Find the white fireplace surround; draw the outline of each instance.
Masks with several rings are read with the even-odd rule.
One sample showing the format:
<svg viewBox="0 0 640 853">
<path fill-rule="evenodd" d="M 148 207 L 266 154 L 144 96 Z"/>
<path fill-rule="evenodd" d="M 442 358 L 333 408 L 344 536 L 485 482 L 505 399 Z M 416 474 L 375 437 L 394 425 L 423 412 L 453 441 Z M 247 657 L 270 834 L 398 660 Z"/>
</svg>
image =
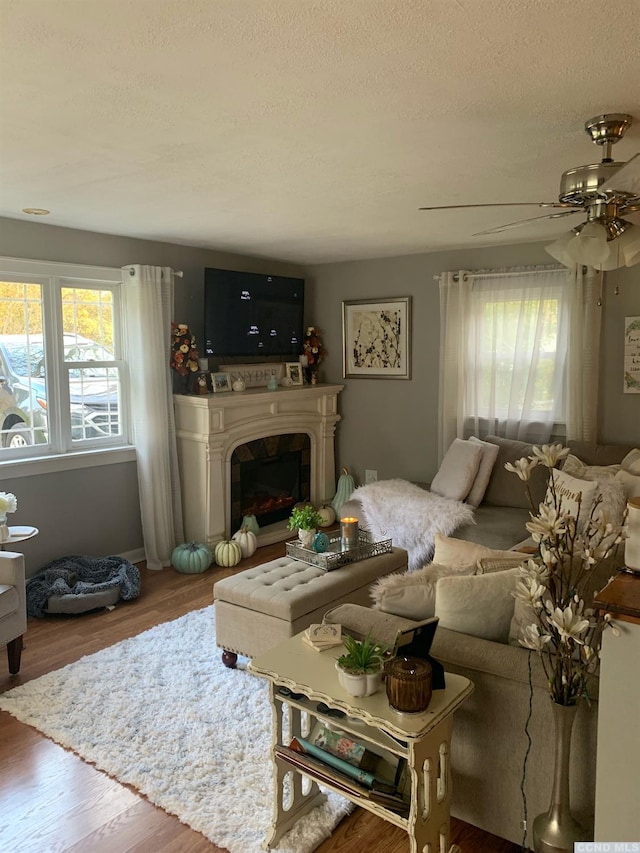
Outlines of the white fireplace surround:
<svg viewBox="0 0 640 853">
<path fill-rule="evenodd" d="M 185 534 L 186 538 L 212 546 L 235 533 L 230 528 L 231 497 L 230 492 L 232 453 L 242 444 L 273 435 L 292 433 L 305 433 L 309 435 L 311 447 L 310 486 L 311 501 L 317 506 L 334 496 L 336 485 L 334 442 L 335 426 L 340 419 L 337 409 L 337 397 L 344 386 L 327 384 L 282 388 L 272 392 L 261 388 L 199 396 L 175 395 L 174 399 Z M 262 529 L 258 535 L 259 546 L 281 541 L 291 536 L 285 520 Z"/>
</svg>

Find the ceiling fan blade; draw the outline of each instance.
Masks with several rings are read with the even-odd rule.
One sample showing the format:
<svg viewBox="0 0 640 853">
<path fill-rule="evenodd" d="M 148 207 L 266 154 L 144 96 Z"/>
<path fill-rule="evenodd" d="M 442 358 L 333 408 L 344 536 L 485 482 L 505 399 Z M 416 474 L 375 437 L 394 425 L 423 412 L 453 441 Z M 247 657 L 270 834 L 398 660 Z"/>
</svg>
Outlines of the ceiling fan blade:
<svg viewBox="0 0 640 853">
<path fill-rule="evenodd" d="M 640 198 L 640 153 L 635 155 L 620 168 L 614 175 L 599 188 L 599 193 L 616 192 L 620 192 L 629 193 Z"/>
<path fill-rule="evenodd" d="M 563 208 L 575 206 L 571 204 L 558 202 L 525 202 L 515 203 L 503 203 L 471 204 L 424 207 L 419 208 L 419 210 L 428 211 L 459 209 L 466 209 L 490 207 L 532 206 L 544 208 L 553 207 Z"/>
<path fill-rule="evenodd" d="M 551 219 L 562 218 L 577 213 L 583 213 L 584 211 L 580 208 L 575 208 L 571 210 L 565 210 L 561 212 L 548 214 L 513 222 L 479 232 L 474 233 L 472 236 L 480 236 L 494 233 L 498 233 L 509 229 L 516 228 L 534 221 L 544 219 Z"/>
</svg>

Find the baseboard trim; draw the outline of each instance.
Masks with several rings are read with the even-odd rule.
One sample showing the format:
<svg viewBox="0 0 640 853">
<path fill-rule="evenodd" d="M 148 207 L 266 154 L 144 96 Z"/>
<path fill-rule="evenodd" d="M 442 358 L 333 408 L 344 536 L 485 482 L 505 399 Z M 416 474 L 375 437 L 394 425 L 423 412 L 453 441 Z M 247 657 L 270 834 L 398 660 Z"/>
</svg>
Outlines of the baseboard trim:
<svg viewBox="0 0 640 853">
<path fill-rule="evenodd" d="M 145 561 L 146 560 L 146 556 L 144 548 L 139 548 L 128 552 L 120 553 L 119 556 L 133 564 Z"/>
</svg>

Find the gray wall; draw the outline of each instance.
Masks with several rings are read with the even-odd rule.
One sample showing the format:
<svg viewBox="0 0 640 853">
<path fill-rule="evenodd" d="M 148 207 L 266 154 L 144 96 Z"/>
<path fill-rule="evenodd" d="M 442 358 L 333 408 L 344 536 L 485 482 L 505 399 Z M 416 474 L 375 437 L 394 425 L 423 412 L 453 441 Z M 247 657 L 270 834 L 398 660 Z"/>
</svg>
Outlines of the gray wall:
<svg viewBox="0 0 640 853">
<path fill-rule="evenodd" d="M 313 266 L 308 275 L 310 298 L 306 314 L 323 332 L 329 353 L 321 371 L 323 381 L 343 381 L 346 387 L 340 396 L 340 410 L 344 420 L 338 425 L 337 454 L 338 465 L 347 467 L 359 483 L 364 481 L 365 469 L 377 469 L 379 479 L 397 477 L 430 482 L 437 469 L 438 373 L 439 333 L 439 289 L 434 277 L 447 270 L 489 268 L 554 263 L 541 244 L 530 243 L 504 247 L 451 251 L 376 260 Z M 408 380 L 342 379 L 342 299 L 395 297 L 412 296 L 413 337 L 412 378 Z M 599 398 L 599 441 L 606 443 L 624 443 L 640 445 L 640 395 L 622 394 L 623 344 L 624 316 L 640 315 L 640 275 L 636 267 L 611 272 L 605 292 L 601 357 L 601 384 Z M 621 294 L 613 296 L 613 286 L 617 281 Z"/>
<path fill-rule="evenodd" d="M 18 510 L 10 520 L 17 525 L 35 525 L 40 531 L 38 536 L 17 546 L 25 553 L 29 576 L 52 559 L 71 554 L 100 555 L 125 554 L 142 548 L 136 464 L 132 462 L 15 478 L 4 476 L 0 465 L 0 490 L 12 492 L 18 497 Z M 198 342 L 203 340 L 203 298 L 204 268 L 217 266 L 256 272 L 267 271 L 290 275 L 302 275 L 304 270 L 292 265 L 177 245 L 81 231 L 0 217 L 0 256 L 115 267 L 136 263 L 171 267 L 184 272 L 184 279 L 176 279 L 175 320 L 188 323 Z"/>
<path fill-rule="evenodd" d="M 170 266 L 184 271 L 184 278 L 176 280 L 175 320 L 188 323 L 198 340 L 202 341 L 203 267 L 215 266 L 307 277 L 307 320 L 322 328 L 329 355 L 321 370 L 323 380 L 346 383 L 339 400 L 343 419 L 337 429 L 337 460 L 363 481 L 365 468 L 377 469 L 379 478 L 398 477 L 429 481 L 437 469 L 437 439 L 439 312 L 438 284 L 433 278 L 444 270 L 541 264 L 551 262 L 541 244 L 434 253 L 378 260 L 312 266 L 309 270 L 287 264 L 176 245 L 87 232 L 10 219 L 0 219 L 0 255 L 14 257 L 117 267 L 132 263 Z M 16 493 L 20 506 L 12 522 L 39 527 L 40 535 L 20 546 L 27 557 L 29 575 L 51 559 L 73 553 L 100 555 L 131 552 L 142 547 L 135 462 L 20 478 L 3 478 L 0 463 L 0 489 Z M 413 296 L 413 351 L 411 380 L 342 379 L 342 299 Z M 611 273 L 619 282 L 620 296 L 614 297 L 608 288 L 603 318 L 602 377 L 600 396 L 600 441 L 640 444 L 640 395 L 622 395 L 623 325 L 625 316 L 640 315 L 640 284 L 638 267 Z"/>
</svg>

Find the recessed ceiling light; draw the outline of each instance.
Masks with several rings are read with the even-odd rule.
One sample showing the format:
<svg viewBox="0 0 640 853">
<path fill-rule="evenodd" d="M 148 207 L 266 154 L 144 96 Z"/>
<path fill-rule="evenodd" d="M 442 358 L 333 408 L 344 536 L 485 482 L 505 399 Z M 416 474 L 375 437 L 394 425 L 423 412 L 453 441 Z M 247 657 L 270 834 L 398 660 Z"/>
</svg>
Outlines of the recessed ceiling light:
<svg viewBox="0 0 640 853">
<path fill-rule="evenodd" d="M 29 207 L 22 209 L 22 212 L 26 214 L 38 216 L 42 216 L 50 214 L 50 210 L 39 208 L 33 208 Z"/>
</svg>

